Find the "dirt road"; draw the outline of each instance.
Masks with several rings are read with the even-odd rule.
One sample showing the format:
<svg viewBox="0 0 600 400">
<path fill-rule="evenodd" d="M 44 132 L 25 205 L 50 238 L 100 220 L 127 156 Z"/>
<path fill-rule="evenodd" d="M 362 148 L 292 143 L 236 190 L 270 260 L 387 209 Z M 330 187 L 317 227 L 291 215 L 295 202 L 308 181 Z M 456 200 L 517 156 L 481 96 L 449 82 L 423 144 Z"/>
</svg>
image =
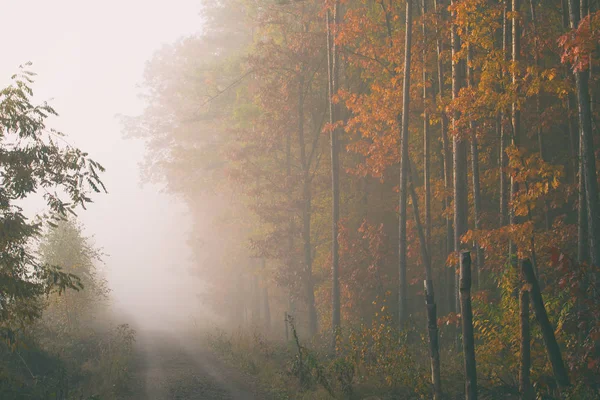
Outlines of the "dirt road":
<svg viewBox="0 0 600 400">
<path fill-rule="evenodd" d="M 256 390 L 247 378 L 239 373 L 228 368 L 209 351 L 197 341 L 187 339 L 180 335 L 158 332 L 140 332 L 136 342 L 136 351 L 132 374 L 132 393 L 126 399 L 171 400 L 197 399 L 208 400 L 261 400 L 265 397 L 255 394 Z"/>
</svg>

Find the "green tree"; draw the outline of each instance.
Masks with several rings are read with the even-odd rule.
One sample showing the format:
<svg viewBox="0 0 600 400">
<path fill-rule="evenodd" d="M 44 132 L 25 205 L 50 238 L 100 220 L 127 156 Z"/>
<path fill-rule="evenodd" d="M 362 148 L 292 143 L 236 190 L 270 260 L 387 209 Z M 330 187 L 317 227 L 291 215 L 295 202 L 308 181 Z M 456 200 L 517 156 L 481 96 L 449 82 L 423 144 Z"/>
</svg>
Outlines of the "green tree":
<svg viewBox="0 0 600 400">
<path fill-rule="evenodd" d="M 11 325 L 34 320 L 41 315 L 42 305 L 38 300 L 43 295 L 57 291 L 62 292 L 67 288 L 81 288 L 81 282 L 79 278 L 39 259 L 30 245 L 32 240 L 40 236 L 45 222 L 52 225 L 69 214 L 74 214 L 76 208 L 91 202 L 90 193 L 106 190 L 98 175 L 104 170 L 102 166 L 88 157 L 86 153 L 65 143 L 63 134 L 47 127 L 46 122 L 48 117 L 58 115 L 48 104 L 34 104 L 31 86 L 34 74 L 21 68 L 20 73 L 13 76 L 11 84 L 0 91 L 0 294 L 0 322 L 5 334 L 9 334 Z M 42 194 L 48 208 L 47 215 L 28 218 L 18 202 L 38 193 Z"/>
<path fill-rule="evenodd" d="M 82 326 L 93 321 L 101 311 L 102 305 L 106 305 L 109 290 L 105 279 L 96 270 L 95 263 L 101 260 L 101 251 L 97 249 L 90 243 L 90 239 L 84 236 L 80 225 L 72 217 L 58 222 L 45 233 L 40 243 L 39 250 L 39 259 L 46 265 L 58 266 L 65 273 L 77 276 L 79 283 L 83 286 L 83 290 L 72 293 L 65 292 L 61 294 L 55 293 L 49 296 L 46 309 L 44 311 L 44 320 L 49 324 L 65 333 L 77 330 Z"/>
</svg>

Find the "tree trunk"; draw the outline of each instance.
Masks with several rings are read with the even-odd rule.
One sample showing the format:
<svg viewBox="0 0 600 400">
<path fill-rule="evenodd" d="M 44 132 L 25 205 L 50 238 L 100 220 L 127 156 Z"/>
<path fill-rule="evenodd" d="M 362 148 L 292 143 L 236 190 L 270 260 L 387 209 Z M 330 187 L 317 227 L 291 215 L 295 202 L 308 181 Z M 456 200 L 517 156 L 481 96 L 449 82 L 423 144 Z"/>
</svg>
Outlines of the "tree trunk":
<svg viewBox="0 0 600 400">
<path fill-rule="evenodd" d="M 579 164 L 578 161 L 578 147 L 577 130 L 573 121 L 572 112 L 575 108 L 573 96 L 568 92 L 567 103 L 567 111 L 568 115 L 567 124 L 569 144 L 569 149 L 572 167 L 572 174 L 569 174 L 572 178 L 571 182 L 575 183 L 577 177 Z M 561 0 L 562 6 L 563 27 L 567 30 L 570 26 L 570 16 L 568 0 Z M 569 68 L 565 66 L 567 77 L 570 73 Z"/>
<path fill-rule="evenodd" d="M 472 317 L 473 318 L 471 302 L 471 260 L 469 252 L 465 251 L 460 253 L 460 292 L 461 314 L 463 341 L 464 367 L 465 375 L 465 396 L 466 400 L 477 400 L 477 376 L 476 371 L 475 348 L 473 325 Z"/>
<path fill-rule="evenodd" d="M 285 336 L 286 344 L 289 340 L 289 335 L 288 318 L 288 313 L 286 312 L 284 312 L 284 320 L 285 332 Z"/>
<path fill-rule="evenodd" d="M 409 160 L 410 188 L 410 192 L 414 217 L 420 244 L 421 258 L 424 266 L 426 279 L 425 280 L 425 293 L 427 312 L 427 318 L 429 342 L 432 379 L 432 383 L 434 390 L 434 400 L 440 400 L 442 399 L 439 342 L 437 323 L 436 308 L 434 292 L 432 267 L 431 264 L 431 255 L 424 230 L 420 218 L 418 199 L 414 186 L 416 180 L 415 176 L 415 171 Z"/>
<path fill-rule="evenodd" d="M 332 200 L 332 314 L 332 349 L 335 353 L 337 346 L 337 338 L 341 324 L 340 299 L 339 268 L 339 244 L 338 240 L 339 208 L 340 197 L 339 188 L 339 153 L 338 134 L 337 129 L 332 129 L 330 133 L 331 145 Z M 340 5 L 338 0 L 335 4 L 332 18 L 330 9 L 327 12 L 327 33 L 329 76 L 329 121 L 332 126 L 339 117 L 339 106 L 333 102 L 333 96 L 337 93 L 339 85 L 339 57 L 335 40 L 335 36 L 332 30 L 332 22 L 336 28 L 340 20 Z"/>
<path fill-rule="evenodd" d="M 293 210 L 290 216 L 288 238 L 287 261 L 288 267 L 290 271 L 294 270 L 294 246 L 295 224 Z M 286 186 L 291 182 L 291 153 L 292 131 L 288 131 L 286 138 Z M 293 284 L 290 284 L 288 291 L 288 310 L 293 316 L 295 313 L 295 305 L 293 288 Z M 288 206 L 290 210 L 292 209 L 293 199 L 293 194 L 290 187 L 286 187 L 288 193 Z"/>
<path fill-rule="evenodd" d="M 542 161 L 546 161 L 545 154 L 544 138 L 543 137 L 541 114 L 541 93 L 538 92 L 535 99 L 536 105 L 536 109 L 535 113 L 537 118 L 536 125 L 536 131 L 538 142 L 538 148 L 540 157 Z M 535 5 L 535 0 L 530 0 L 530 14 L 534 38 L 535 38 L 533 43 L 535 47 L 533 50 L 534 56 L 534 62 L 539 72 L 541 66 L 538 51 L 540 47 L 538 38 L 536 10 Z M 545 199 L 544 206 L 544 222 L 546 231 L 549 231 L 551 227 L 551 222 L 549 212 L 549 202 Z"/>
<path fill-rule="evenodd" d="M 439 336 L 437 324 L 437 311 L 433 291 L 433 282 L 430 280 L 426 280 L 424 284 L 427 316 L 427 320 L 429 344 L 432 382 L 434 391 L 433 400 L 440 400 L 443 398 L 443 394 L 441 384 L 441 367 L 439 345 Z"/>
<path fill-rule="evenodd" d="M 444 187 L 448 192 L 453 182 L 452 169 L 452 156 L 449 143 L 447 131 L 448 125 L 448 117 L 442 109 L 440 121 L 440 132 L 442 139 L 442 152 L 444 167 L 443 175 L 444 183 Z M 444 88 L 444 71 L 442 59 L 442 54 L 444 50 L 443 41 L 439 32 L 438 26 L 436 24 L 436 33 L 437 41 L 436 45 L 437 59 L 437 75 L 439 102 L 443 104 Z M 451 269 L 447 268 L 446 271 L 448 276 L 446 288 L 447 290 L 447 302 L 450 312 L 457 311 L 454 306 L 454 276 Z M 446 246 L 444 254 L 446 256 L 453 250 L 454 246 L 452 218 L 446 216 Z M 435 12 L 441 14 L 444 7 L 439 4 L 442 0 L 434 0 Z M 448 209 L 452 201 L 451 196 L 444 197 L 444 209 Z M 442 14 L 437 18 L 442 19 Z"/>
<path fill-rule="evenodd" d="M 303 209 L 302 213 L 303 227 L 302 234 L 304 245 L 304 267 L 306 298 L 308 313 L 308 320 L 309 334 L 312 338 L 317 332 L 317 317 L 314 293 L 314 284 L 312 274 L 312 256 L 311 233 L 311 200 L 310 177 L 310 171 L 306 153 L 304 134 L 304 71 L 300 72 L 298 94 L 299 98 L 298 105 L 298 138 L 300 150 L 300 159 L 303 175 Z"/>
<path fill-rule="evenodd" d="M 259 287 L 258 276 L 254 272 L 252 279 L 252 301 L 253 305 L 252 314 L 252 321 L 253 329 L 259 328 L 260 322 L 260 298 Z"/>
<path fill-rule="evenodd" d="M 572 174 L 569 175 L 573 178 L 569 181 L 573 182 L 577 179 L 580 163 L 579 164 L 580 156 L 580 152 L 578 149 L 579 147 L 577 137 L 577 129 L 575 126 L 572 116 L 572 110 L 576 107 L 574 107 L 572 95 L 569 92 L 567 103 L 567 113 L 568 115 L 567 124 L 569 144 L 569 149 L 571 160 L 572 170 Z"/>
<path fill-rule="evenodd" d="M 584 173 L 583 156 L 583 144 L 580 140 L 579 147 L 579 159 L 578 166 L 579 164 L 578 179 L 578 248 L 577 259 L 579 263 L 583 263 L 589 261 L 589 250 L 588 227 L 588 222 L 587 218 L 588 216 Z"/>
<path fill-rule="evenodd" d="M 468 205 L 467 149 L 467 143 L 457 135 L 457 122 L 459 115 L 455 113 L 452 120 L 453 128 L 453 170 L 454 182 L 454 251 L 457 252 L 461 249 L 461 237 L 467 231 Z M 452 52 L 452 98 L 457 99 L 464 80 L 464 63 L 456 59 L 458 53 L 461 47 L 460 39 L 458 35 L 456 23 L 453 21 L 451 28 Z M 458 273 L 455 278 L 456 296 L 456 310 L 460 309 Z M 451 4 L 454 5 L 457 0 L 452 0 Z"/>
<path fill-rule="evenodd" d="M 587 204 L 590 257 L 592 264 L 597 266 L 600 265 L 600 222 L 598 219 L 600 216 L 600 205 L 598 199 L 597 177 L 593 139 L 591 107 L 589 89 L 589 74 L 585 71 L 574 71 L 575 77 L 579 115 L 580 140 L 583 148 L 582 159 L 584 172 L 586 200 Z M 571 29 L 576 29 L 579 25 L 580 17 L 575 5 L 575 0 L 569 0 L 570 16 Z"/>
<path fill-rule="evenodd" d="M 520 60 L 520 44 L 521 28 L 517 14 L 520 6 L 520 0 L 512 0 L 512 83 L 514 87 L 515 93 L 519 93 L 516 87 L 518 83 L 518 64 Z M 512 134 L 511 141 L 513 146 L 518 147 L 520 134 L 520 109 L 515 97 L 512 103 L 511 119 L 512 125 Z M 510 184 L 510 196 L 511 202 L 514 200 L 518 191 L 518 183 L 511 173 Z M 517 253 L 516 244 L 511 240 L 509 252 L 511 262 L 515 265 Z M 513 208 L 511 207 L 509 215 L 509 224 L 514 225 L 518 222 Z"/>
<path fill-rule="evenodd" d="M 422 24 L 423 44 L 422 58 L 423 66 L 422 70 L 423 90 L 423 141 L 424 145 L 423 152 L 424 178 L 425 204 L 425 235 L 428 248 L 431 248 L 431 230 L 432 226 L 431 209 L 430 165 L 430 143 L 428 105 L 427 103 L 428 95 L 427 56 L 427 29 L 424 16 L 427 14 L 427 5 L 426 0 L 422 0 L 421 4 L 423 20 Z"/>
<path fill-rule="evenodd" d="M 504 109 L 500 115 L 500 157 L 499 161 L 500 167 L 500 227 L 505 226 L 508 222 L 508 218 L 507 183 L 506 170 L 508 165 L 507 158 L 505 151 L 507 139 L 507 114 Z M 510 39 L 511 29 L 511 24 L 509 19 L 509 15 L 512 5 L 509 0 L 504 0 L 503 19 L 503 54 L 505 63 L 507 63 L 509 59 L 511 51 L 510 49 L 511 43 Z"/>
<path fill-rule="evenodd" d="M 268 284 L 266 277 L 266 261 L 263 257 L 262 260 L 263 285 L 262 292 L 264 327 L 266 333 L 269 333 L 271 329 L 271 319 L 269 299 Z"/>
<path fill-rule="evenodd" d="M 522 400 L 533 400 L 533 394 L 530 379 L 531 358 L 530 345 L 531 338 L 529 320 L 529 292 L 523 288 L 520 292 L 519 302 L 520 310 L 520 359 L 519 382 L 519 390 Z"/>
<path fill-rule="evenodd" d="M 552 365 L 555 377 L 559 385 L 563 387 L 569 386 L 569 381 L 568 374 L 563 361 L 560 349 L 556 340 L 553 328 L 548 318 L 538 282 L 531 264 L 530 260 L 522 260 L 521 265 L 522 273 L 530 287 L 531 299 L 536 318 L 540 326 L 548 356 Z"/>
<path fill-rule="evenodd" d="M 481 200 L 480 177 L 479 161 L 478 142 L 476 131 L 476 124 L 472 120 L 470 123 L 471 137 L 471 155 L 472 181 L 474 205 L 474 226 L 475 230 L 481 229 Z M 475 240 L 474 246 L 476 251 L 475 289 L 478 289 L 480 284 L 481 274 L 483 266 L 483 250 Z M 474 88 L 474 72 L 471 66 L 473 56 L 470 42 L 467 46 L 467 80 L 469 88 Z"/>
<path fill-rule="evenodd" d="M 400 155 L 401 159 L 400 178 L 399 221 L 399 323 L 401 328 L 404 328 L 408 317 L 407 294 L 408 287 L 406 275 L 406 262 L 407 240 L 406 238 L 407 202 L 408 159 L 408 132 L 410 104 L 410 77 L 411 55 L 412 31 L 412 0 L 406 0 L 406 24 L 405 45 L 403 95 L 402 127 L 401 130 L 401 148 Z"/>
</svg>

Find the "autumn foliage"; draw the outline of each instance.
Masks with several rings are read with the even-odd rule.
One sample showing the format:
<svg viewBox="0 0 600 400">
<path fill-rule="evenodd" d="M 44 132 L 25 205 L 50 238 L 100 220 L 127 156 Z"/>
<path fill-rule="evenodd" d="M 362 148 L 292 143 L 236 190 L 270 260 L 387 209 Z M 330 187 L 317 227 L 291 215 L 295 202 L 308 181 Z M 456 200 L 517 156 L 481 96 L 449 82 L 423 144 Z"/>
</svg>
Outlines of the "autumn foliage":
<svg viewBox="0 0 600 400">
<path fill-rule="evenodd" d="M 418 356 L 403 347 L 416 342 L 426 354 L 426 345 L 415 338 L 425 338 L 424 265 L 422 247 L 426 245 L 431 261 L 440 330 L 442 370 L 461 358 L 455 347 L 460 310 L 455 309 L 457 255 L 450 237 L 454 212 L 452 140 L 469 145 L 468 156 L 468 230 L 459 240 L 474 258 L 473 314 L 481 390 L 501 397 L 518 392 L 519 306 L 517 292 L 529 289 L 520 276 L 516 260 L 531 259 L 546 307 L 571 378 L 570 398 L 593 398 L 600 383 L 598 268 L 591 262 L 586 208 L 585 165 L 580 147 L 579 101 L 587 96 L 591 102 L 592 143 L 598 143 L 600 13 L 593 3 L 575 27 L 569 28 L 569 1 L 438 0 L 415 3 L 412 26 L 405 26 L 405 3 L 382 0 L 342 0 L 343 17 L 332 29 L 341 64 L 339 90 L 331 98 L 340 108 L 339 119 L 329 124 L 328 61 L 326 18 L 335 1 L 222 1 L 206 4 L 207 32 L 173 45 L 150 64 L 147 81 L 152 107 L 132 123 L 132 132 L 147 139 L 156 155 L 149 168 L 185 197 L 198 224 L 196 239 L 213 244 L 213 255 L 198 260 L 199 269 L 212 287 L 219 311 L 231 317 L 232 324 L 261 326 L 272 337 L 282 337 L 284 312 L 294 315 L 300 337 L 311 338 L 329 334 L 331 326 L 331 153 L 329 133 L 340 132 L 340 205 L 339 242 L 343 356 L 374 376 L 384 372 L 382 384 L 397 387 L 406 376 L 392 371 L 406 361 L 419 366 Z M 408 144 L 410 163 L 409 187 L 417 193 L 409 198 L 406 246 L 410 335 L 384 367 L 371 362 L 387 351 L 385 341 L 397 336 L 399 239 L 398 214 L 404 49 L 407 28 L 413 32 Z M 537 395 L 560 396 L 532 313 L 532 384 Z M 573 72 L 588 73 L 587 93 L 583 98 Z M 465 83 L 452 97 L 452 65 Z M 448 393 L 460 393 L 448 372 L 442 374 Z M 455 29 L 461 44 L 451 56 L 451 28 Z M 418 227 L 431 221 L 425 243 L 419 239 Z M 425 176 L 424 141 L 429 140 L 429 175 Z M 412 371 L 422 379 L 428 367 Z M 415 218 L 413 204 L 420 208 L 419 223 Z M 597 158 L 597 145 L 590 154 Z"/>
</svg>

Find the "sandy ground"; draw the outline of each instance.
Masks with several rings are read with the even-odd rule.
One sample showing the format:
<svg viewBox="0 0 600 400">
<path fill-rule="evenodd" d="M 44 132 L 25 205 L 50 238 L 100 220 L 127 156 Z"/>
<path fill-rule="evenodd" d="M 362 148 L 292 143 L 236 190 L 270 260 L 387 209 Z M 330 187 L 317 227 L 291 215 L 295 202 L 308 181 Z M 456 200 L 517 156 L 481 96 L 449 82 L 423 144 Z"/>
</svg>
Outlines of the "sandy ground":
<svg viewBox="0 0 600 400">
<path fill-rule="evenodd" d="M 136 342 L 136 350 L 132 374 L 132 392 L 126 399 L 170 400 L 181 399 L 226 400 L 261 400 L 265 397 L 256 394 L 256 390 L 246 376 L 228 368 L 204 346 L 199 341 L 188 339 L 175 333 L 155 332 L 139 332 Z"/>
</svg>

